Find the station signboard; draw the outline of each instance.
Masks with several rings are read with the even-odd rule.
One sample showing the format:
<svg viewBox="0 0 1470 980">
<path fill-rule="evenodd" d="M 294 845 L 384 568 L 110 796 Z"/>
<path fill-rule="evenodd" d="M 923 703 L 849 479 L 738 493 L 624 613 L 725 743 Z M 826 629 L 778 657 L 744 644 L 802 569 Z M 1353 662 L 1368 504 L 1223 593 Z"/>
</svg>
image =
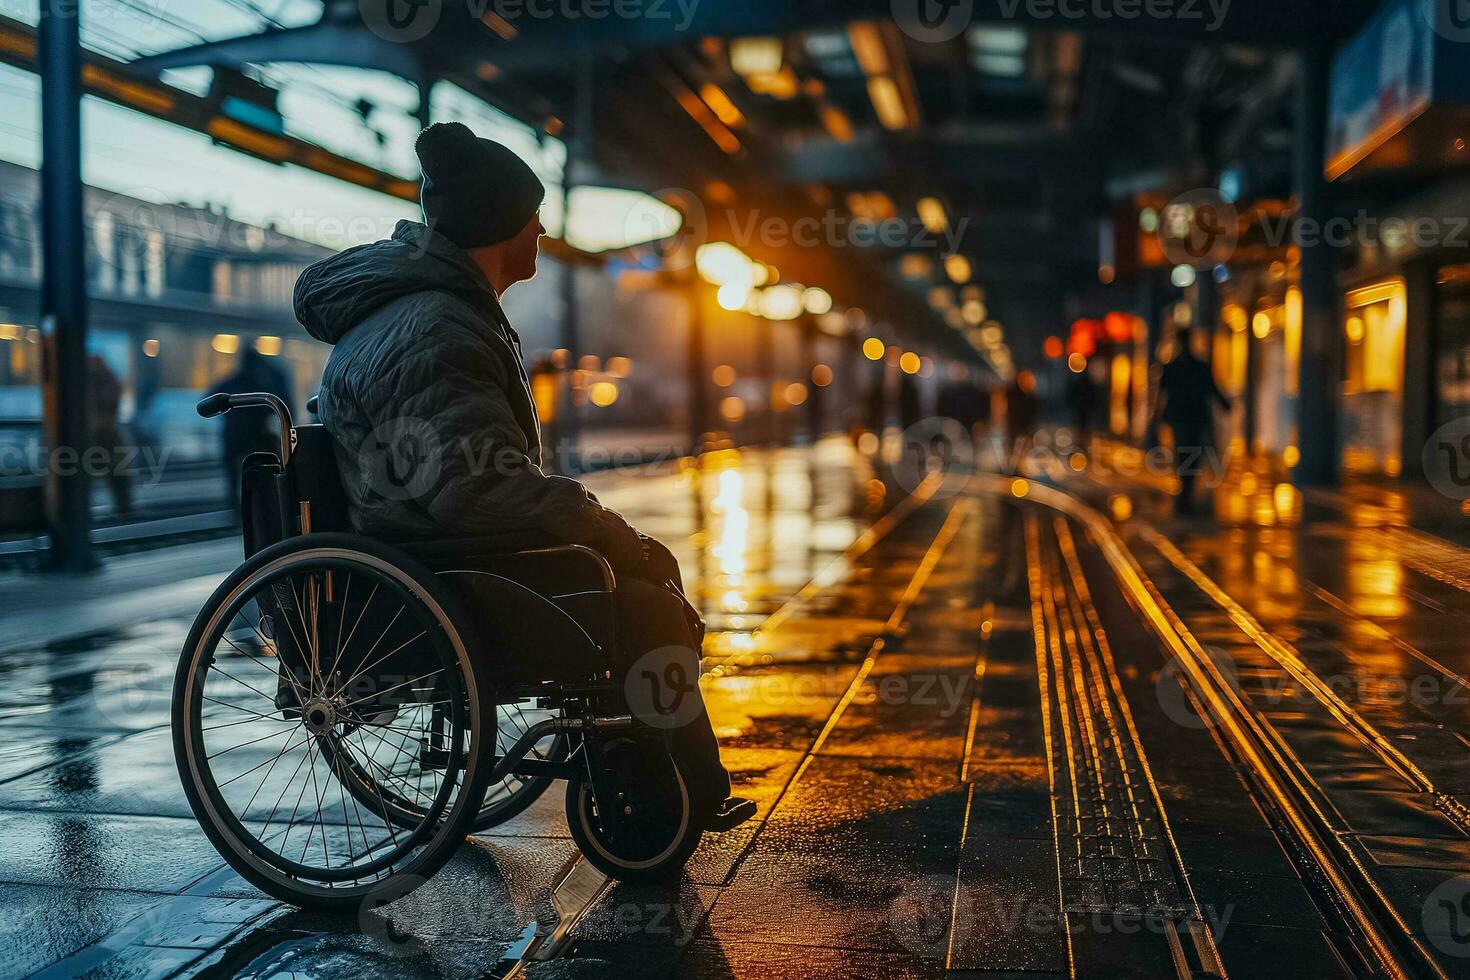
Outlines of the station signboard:
<svg viewBox="0 0 1470 980">
<path fill-rule="evenodd" d="M 1470 110 L 1470 19 L 1460 28 L 1454 18 L 1456 3 L 1431 0 L 1387 0 L 1357 35 L 1343 45 L 1333 60 L 1330 94 L 1327 175 L 1330 180 L 1384 170 L 1427 171 L 1470 163 L 1465 137 Z"/>
</svg>

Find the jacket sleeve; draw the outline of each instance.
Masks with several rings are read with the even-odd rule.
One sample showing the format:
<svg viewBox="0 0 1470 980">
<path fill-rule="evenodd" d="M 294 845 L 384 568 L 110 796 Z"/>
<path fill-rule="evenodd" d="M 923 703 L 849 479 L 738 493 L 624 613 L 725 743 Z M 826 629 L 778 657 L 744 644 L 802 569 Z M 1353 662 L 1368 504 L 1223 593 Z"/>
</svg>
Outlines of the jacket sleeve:
<svg viewBox="0 0 1470 980">
<path fill-rule="evenodd" d="M 399 361 L 385 379 L 387 389 L 376 402 L 401 418 L 397 428 L 405 433 L 417 428 L 419 472 L 413 482 L 414 494 L 437 526 L 448 534 L 470 536 L 517 530 L 537 530 L 560 542 L 597 548 L 621 571 L 637 566 L 643 549 L 636 531 L 619 515 L 597 504 L 578 481 L 546 474 L 528 456 L 528 444 L 506 396 L 507 386 L 520 380 L 507 377 L 504 361 L 488 346 L 496 341 L 456 322 L 437 325 L 417 351 Z M 374 425 L 381 431 L 388 419 L 373 418 Z"/>
</svg>

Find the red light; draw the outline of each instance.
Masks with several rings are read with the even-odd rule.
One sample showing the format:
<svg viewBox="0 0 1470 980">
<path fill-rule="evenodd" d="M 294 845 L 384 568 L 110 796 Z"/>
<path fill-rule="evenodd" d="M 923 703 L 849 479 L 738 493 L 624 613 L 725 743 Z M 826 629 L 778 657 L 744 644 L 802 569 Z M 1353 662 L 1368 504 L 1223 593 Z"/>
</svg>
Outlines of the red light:
<svg viewBox="0 0 1470 980">
<path fill-rule="evenodd" d="M 1065 350 L 1063 340 L 1059 337 L 1053 336 L 1047 338 L 1044 343 L 1044 350 L 1045 356 L 1051 359 L 1056 359 L 1061 358 Z"/>
<path fill-rule="evenodd" d="M 1109 312 L 1103 322 L 1104 332 L 1108 339 L 1120 343 L 1132 340 L 1134 336 L 1134 317 L 1128 314 L 1119 312 Z"/>
<path fill-rule="evenodd" d="M 1096 350 L 1098 339 L 1102 332 L 1102 323 L 1096 320 L 1086 319 L 1078 319 L 1072 326 L 1071 336 L 1066 347 L 1070 353 L 1078 353 L 1089 358 Z"/>
</svg>

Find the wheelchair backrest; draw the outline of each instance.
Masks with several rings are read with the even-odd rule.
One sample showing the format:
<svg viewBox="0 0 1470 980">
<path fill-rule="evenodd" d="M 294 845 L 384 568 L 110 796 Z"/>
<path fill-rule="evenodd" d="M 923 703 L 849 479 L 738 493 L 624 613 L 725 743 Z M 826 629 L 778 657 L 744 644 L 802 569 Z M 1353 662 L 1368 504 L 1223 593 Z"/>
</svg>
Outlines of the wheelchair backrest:
<svg viewBox="0 0 1470 980">
<path fill-rule="evenodd" d="M 292 454 L 284 469 L 277 453 L 254 453 L 244 461 L 241 484 L 244 542 L 247 557 L 274 543 L 303 533 L 303 514 L 308 515 L 310 532 L 350 531 L 347 499 L 338 471 L 333 440 L 321 424 L 293 426 L 290 433 Z"/>
<path fill-rule="evenodd" d="M 296 425 L 292 430 L 293 453 L 287 469 L 297 500 L 309 504 L 310 530 L 314 532 L 347 531 L 351 529 L 348 509 L 349 505 L 340 477 L 335 452 L 335 443 L 322 424 Z"/>
</svg>

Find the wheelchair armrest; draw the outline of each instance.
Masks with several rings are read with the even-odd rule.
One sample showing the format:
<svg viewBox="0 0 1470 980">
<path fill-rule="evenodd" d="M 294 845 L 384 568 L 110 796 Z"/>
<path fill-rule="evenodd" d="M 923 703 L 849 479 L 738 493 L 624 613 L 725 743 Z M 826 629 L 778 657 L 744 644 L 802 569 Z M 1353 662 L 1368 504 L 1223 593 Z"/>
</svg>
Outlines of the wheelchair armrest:
<svg viewBox="0 0 1470 980">
<path fill-rule="evenodd" d="M 559 545 L 501 553 L 473 547 L 474 542 L 451 542 L 452 547 L 409 548 L 454 592 L 478 628 L 473 631 L 490 661 L 500 666 L 502 684 L 582 681 L 609 668 L 616 643 L 615 577 L 607 560 L 593 549 L 574 545 Z"/>
<path fill-rule="evenodd" d="M 613 592 L 616 587 L 616 578 L 609 561 L 596 550 L 582 545 L 546 544 L 544 536 L 509 534 L 486 538 L 399 543 L 397 546 L 438 572 L 460 565 L 492 567 L 513 578 L 519 578 L 515 571 L 522 570 L 535 579 L 556 579 L 565 584 L 569 571 L 572 578 L 587 575 L 585 582 L 578 577 L 578 588 L 585 589 L 592 581 L 601 585 L 596 591 Z"/>
</svg>

